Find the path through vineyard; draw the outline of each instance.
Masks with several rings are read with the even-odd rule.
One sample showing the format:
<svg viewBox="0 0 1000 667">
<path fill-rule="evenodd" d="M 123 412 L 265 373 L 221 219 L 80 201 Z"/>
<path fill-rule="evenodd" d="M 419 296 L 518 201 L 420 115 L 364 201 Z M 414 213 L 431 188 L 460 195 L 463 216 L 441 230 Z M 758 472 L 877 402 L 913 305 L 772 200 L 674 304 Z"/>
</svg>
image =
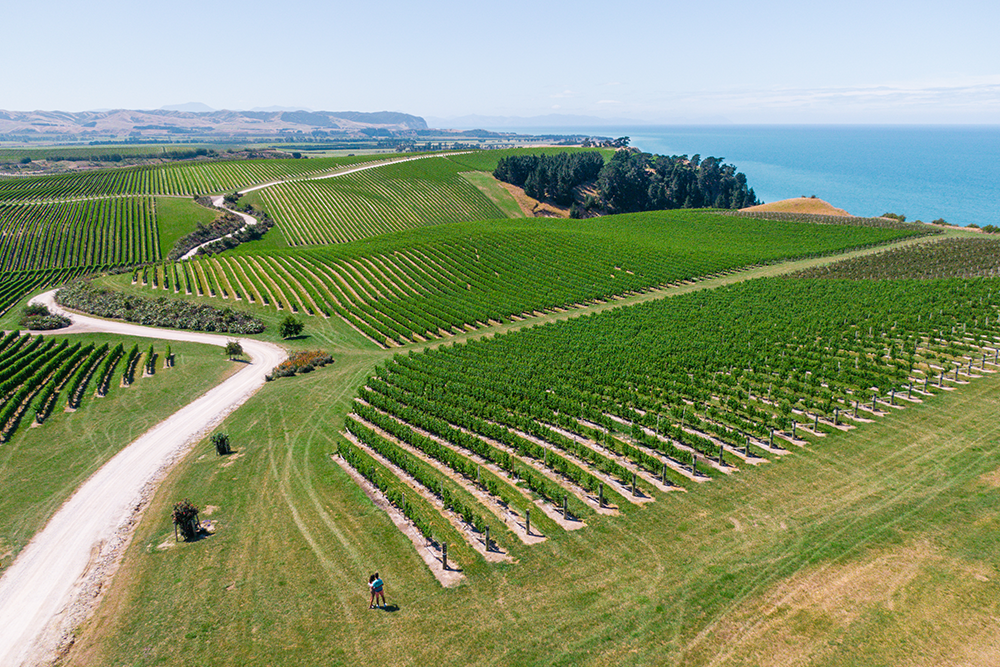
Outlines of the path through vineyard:
<svg viewBox="0 0 1000 667">
<path fill-rule="evenodd" d="M 0 666 L 43 664 L 90 606 L 105 580 L 113 571 L 130 538 L 134 526 L 160 479 L 189 449 L 264 384 L 264 376 L 287 356 L 284 350 L 275 345 L 250 339 L 239 339 L 251 360 L 244 368 L 134 441 L 85 482 L 22 552 L 0 581 Z M 163 330 L 72 314 L 73 325 L 62 333 L 100 332 L 224 346 L 229 339 L 224 336 L 182 331 Z M 54 290 L 35 299 L 57 312 L 64 312 L 54 304 Z"/>
</svg>

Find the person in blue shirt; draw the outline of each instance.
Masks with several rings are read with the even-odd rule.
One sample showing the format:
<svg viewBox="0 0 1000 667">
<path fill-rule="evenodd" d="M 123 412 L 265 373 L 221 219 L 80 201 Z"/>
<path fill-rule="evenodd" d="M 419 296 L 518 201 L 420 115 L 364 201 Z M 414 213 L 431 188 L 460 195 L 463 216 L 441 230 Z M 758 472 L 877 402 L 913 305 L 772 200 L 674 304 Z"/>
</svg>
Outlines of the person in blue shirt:
<svg viewBox="0 0 1000 667">
<path fill-rule="evenodd" d="M 381 599 L 383 609 L 385 608 L 384 583 L 377 572 L 369 578 L 369 584 L 371 592 L 371 596 L 369 609 L 373 609 L 377 607 L 377 603 L 378 599 Z"/>
</svg>

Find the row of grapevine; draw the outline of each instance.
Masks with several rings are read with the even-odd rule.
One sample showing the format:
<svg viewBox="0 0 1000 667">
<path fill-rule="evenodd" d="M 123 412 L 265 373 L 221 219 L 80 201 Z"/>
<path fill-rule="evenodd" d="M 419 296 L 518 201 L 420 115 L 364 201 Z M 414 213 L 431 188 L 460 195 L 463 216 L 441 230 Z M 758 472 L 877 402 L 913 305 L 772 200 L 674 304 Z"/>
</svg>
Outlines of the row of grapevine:
<svg viewBox="0 0 1000 667">
<path fill-rule="evenodd" d="M 851 281 L 770 279 L 690 294 L 406 356 L 397 355 L 371 378 L 360 392 L 347 427 L 355 435 L 363 428 L 367 443 L 389 460 L 407 456 L 403 443 L 470 480 L 481 464 L 490 464 L 507 479 L 493 475 L 483 489 L 500 501 L 527 508 L 506 480 L 522 479 L 540 500 L 556 504 L 566 496 L 577 498 L 570 514 L 589 515 L 596 495 L 623 508 L 637 478 L 642 492 L 734 472 L 741 466 L 862 425 L 866 421 L 1000 370 L 1000 279 L 857 282 Z"/>
<path fill-rule="evenodd" d="M 87 266 L 133 264 L 157 260 L 160 256 L 158 232 L 151 198 L 117 198 L 47 204 L 24 204 L 0 205 L 0 272 Z"/>
<path fill-rule="evenodd" d="M 4 273 L 0 274 L 0 315 L 4 314 L 26 295 L 38 289 L 54 285 L 58 285 L 82 275 L 88 271 L 88 267 L 77 267 L 64 269 L 43 271 L 25 271 Z M 110 267 L 94 267 L 98 269 L 105 269 Z"/>
<path fill-rule="evenodd" d="M 788 257 L 825 253 L 885 242 L 908 234 L 905 230 L 742 220 L 709 213 L 687 211 L 646 213 L 583 221 L 517 221 L 448 226 L 397 239 L 383 239 L 345 246 L 285 251 L 256 256 L 228 256 L 199 259 L 181 265 L 185 290 L 200 296 L 230 297 L 297 313 L 341 317 L 380 345 L 396 345 L 463 332 L 468 328 L 532 313 L 596 301 Z"/>
<path fill-rule="evenodd" d="M 110 380 L 124 357 L 126 366 L 122 379 L 133 371 L 141 356 L 137 344 L 126 356 L 121 342 L 115 346 L 73 343 L 66 339 L 58 340 L 41 336 L 22 335 L 15 330 L 0 338 L 0 439 L 8 440 L 17 428 L 24 414 L 30 409 L 36 423 L 44 423 L 63 396 L 67 408 L 78 409 L 91 386 L 98 397 L 106 396 Z M 147 375 L 156 357 L 151 345 L 147 355 Z"/>
</svg>

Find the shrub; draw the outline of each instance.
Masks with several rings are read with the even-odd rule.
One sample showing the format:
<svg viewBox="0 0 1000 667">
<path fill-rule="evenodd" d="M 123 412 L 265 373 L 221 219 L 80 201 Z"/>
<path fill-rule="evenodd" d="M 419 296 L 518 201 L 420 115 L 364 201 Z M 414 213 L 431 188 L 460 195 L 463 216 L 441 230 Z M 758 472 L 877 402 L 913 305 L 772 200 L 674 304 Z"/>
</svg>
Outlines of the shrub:
<svg viewBox="0 0 1000 667">
<path fill-rule="evenodd" d="M 187 541 L 191 541 L 196 537 L 200 527 L 197 519 L 199 510 L 186 499 L 175 504 L 172 513 L 172 519 L 175 527 L 179 528 Z"/>
<path fill-rule="evenodd" d="M 71 321 L 67 318 L 61 315 L 52 314 L 44 304 L 29 304 L 23 310 L 19 323 L 21 327 L 31 330 L 51 330 L 65 327 L 70 325 Z"/>
<path fill-rule="evenodd" d="M 317 367 L 325 366 L 333 361 L 332 356 L 326 352 L 317 350 L 315 351 L 304 351 L 295 354 L 274 368 L 271 373 L 265 378 L 269 381 L 282 377 L 287 377 L 294 376 L 297 372 L 307 373 L 312 371 Z"/>
<path fill-rule="evenodd" d="M 211 442 L 215 448 L 218 456 L 227 455 L 231 453 L 230 441 L 228 435 L 224 433 L 216 433 L 211 436 Z"/>
</svg>

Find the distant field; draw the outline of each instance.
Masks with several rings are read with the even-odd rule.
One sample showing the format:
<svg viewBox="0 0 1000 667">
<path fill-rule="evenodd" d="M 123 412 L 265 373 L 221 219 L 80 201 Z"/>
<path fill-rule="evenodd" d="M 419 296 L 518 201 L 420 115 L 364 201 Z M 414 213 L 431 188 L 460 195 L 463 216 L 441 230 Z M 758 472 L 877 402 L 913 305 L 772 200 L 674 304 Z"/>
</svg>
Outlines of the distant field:
<svg viewBox="0 0 1000 667">
<path fill-rule="evenodd" d="M 319 173 L 347 164 L 370 159 L 364 156 L 338 158 L 271 160 L 180 162 L 170 164 L 95 170 L 76 173 L 0 180 L 0 201 L 50 200 L 102 196 L 147 195 L 186 195 L 225 192 L 278 179 Z"/>
<path fill-rule="evenodd" d="M 579 220 L 484 221 L 426 228 L 340 246 L 248 255 L 228 255 L 178 265 L 178 278 L 168 286 L 198 295 L 231 298 L 295 313 L 341 317 L 378 344 L 400 344 L 448 335 L 541 310 L 566 307 L 781 258 L 821 253 L 880 243 L 923 231 L 758 221 L 696 211 L 670 211 Z"/>
</svg>

